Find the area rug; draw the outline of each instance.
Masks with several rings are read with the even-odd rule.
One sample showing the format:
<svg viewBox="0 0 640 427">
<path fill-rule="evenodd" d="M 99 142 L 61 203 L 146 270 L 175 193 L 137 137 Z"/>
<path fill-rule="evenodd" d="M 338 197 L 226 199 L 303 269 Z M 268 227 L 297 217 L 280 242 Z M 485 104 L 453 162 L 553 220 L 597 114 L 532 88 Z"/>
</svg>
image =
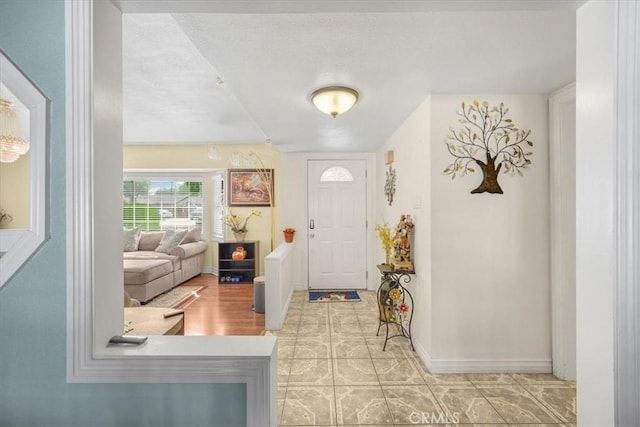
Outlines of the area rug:
<svg viewBox="0 0 640 427">
<path fill-rule="evenodd" d="M 143 306 L 148 307 L 175 308 L 190 299 L 194 299 L 199 297 L 199 292 L 206 287 L 202 286 L 191 286 L 183 285 L 172 289 L 169 291 L 156 297 Z"/>
<path fill-rule="evenodd" d="M 357 291 L 309 291 L 309 302 L 352 302 L 361 301 Z"/>
</svg>

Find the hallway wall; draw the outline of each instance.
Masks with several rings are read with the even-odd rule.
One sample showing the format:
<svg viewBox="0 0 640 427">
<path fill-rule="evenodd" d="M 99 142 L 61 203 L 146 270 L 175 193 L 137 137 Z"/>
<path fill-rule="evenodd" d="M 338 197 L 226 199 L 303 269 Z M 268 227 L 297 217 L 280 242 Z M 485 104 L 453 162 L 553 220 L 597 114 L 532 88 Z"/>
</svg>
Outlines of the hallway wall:
<svg viewBox="0 0 640 427">
<path fill-rule="evenodd" d="M 496 371 L 551 372 L 548 170 L 548 116 L 547 97 L 539 95 L 435 95 L 426 99 L 378 152 L 378 176 L 376 188 L 381 190 L 384 183 L 384 154 L 389 148 L 394 150 L 397 185 L 396 202 L 389 208 L 382 194 L 378 193 L 376 220 L 387 219 L 394 227 L 401 212 L 411 214 L 415 220 L 414 258 L 416 273 L 412 284 L 416 299 L 416 320 L 414 328 L 418 348 L 428 367 L 435 372 L 469 372 Z M 504 191 L 503 195 L 469 194 L 482 180 L 481 171 L 453 180 L 442 172 L 452 161 L 444 142 L 450 127 L 459 128 L 456 112 L 463 100 L 470 104 L 475 98 L 493 104 L 505 103 L 516 126 L 532 131 L 530 140 L 534 141 L 532 164 L 522 177 L 501 174 L 499 181 Z"/>
</svg>

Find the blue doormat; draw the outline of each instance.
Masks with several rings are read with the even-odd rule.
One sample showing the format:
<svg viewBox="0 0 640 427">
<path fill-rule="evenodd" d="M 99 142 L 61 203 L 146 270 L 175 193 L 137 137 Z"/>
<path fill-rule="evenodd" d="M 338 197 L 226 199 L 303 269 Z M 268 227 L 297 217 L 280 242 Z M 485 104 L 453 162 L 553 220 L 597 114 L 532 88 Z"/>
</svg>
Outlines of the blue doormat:
<svg viewBox="0 0 640 427">
<path fill-rule="evenodd" d="M 309 302 L 352 302 L 361 301 L 357 291 L 309 291 Z"/>
</svg>

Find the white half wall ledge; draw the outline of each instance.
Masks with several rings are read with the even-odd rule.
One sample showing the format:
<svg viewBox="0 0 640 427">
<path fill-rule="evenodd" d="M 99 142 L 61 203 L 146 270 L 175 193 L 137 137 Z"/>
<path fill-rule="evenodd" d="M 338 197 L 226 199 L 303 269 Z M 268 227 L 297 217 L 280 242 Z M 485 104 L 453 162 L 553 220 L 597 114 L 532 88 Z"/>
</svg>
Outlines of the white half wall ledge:
<svg viewBox="0 0 640 427">
<path fill-rule="evenodd" d="M 281 243 L 277 248 L 265 257 L 265 330 L 277 330 L 281 329 L 293 296 L 294 287 L 293 282 L 293 252 L 294 243 Z"/>
</svg>

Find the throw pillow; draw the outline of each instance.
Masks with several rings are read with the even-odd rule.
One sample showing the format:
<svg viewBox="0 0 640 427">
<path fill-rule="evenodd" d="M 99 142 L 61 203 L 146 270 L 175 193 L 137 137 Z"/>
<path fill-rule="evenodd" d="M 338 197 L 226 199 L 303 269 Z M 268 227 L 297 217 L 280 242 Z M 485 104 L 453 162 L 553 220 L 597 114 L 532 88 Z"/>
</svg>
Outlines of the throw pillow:
<svg viewBox="0 0 640 427">
<path fill-rule="evenodd" d="M 155 251 L 163 253 L 168 254 L 176 247 L 178 246 L 186 234 L 188 230 L 166 230 L 164 235 Z"/>
<path fill-rule="evenodd" d="M 181 244 L 191 243 L 200 241 L 201 235 L 201 229 L 198 227 L 194 227 L 187 232 L 183 239 L 180 243 Z"/>
<path fill-rule="evenodd" d="M 137 251 L 141 233 L 141 227 L 136 227 L 132 229 L 125 229 L 123 233 L 124 233 L 124 252 L 130 252 Z"/>
</svg>

